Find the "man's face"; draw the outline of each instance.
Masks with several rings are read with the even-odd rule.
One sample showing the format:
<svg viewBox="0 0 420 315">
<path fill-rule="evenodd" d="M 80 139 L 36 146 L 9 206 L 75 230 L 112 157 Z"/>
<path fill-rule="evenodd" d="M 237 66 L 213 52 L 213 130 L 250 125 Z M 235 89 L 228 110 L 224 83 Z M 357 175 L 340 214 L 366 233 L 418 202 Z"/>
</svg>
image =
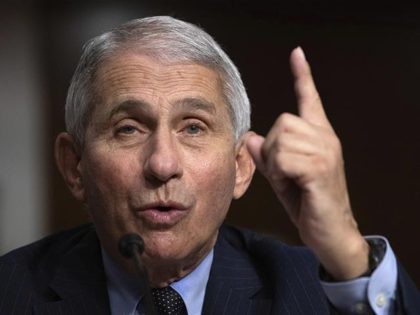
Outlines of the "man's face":
<svg viewBox="0 0 420 315">
<path fill-rule="evenodd" d="M 145 56 L 128 53 L 109 59 L 101 68 L 96 77 L 96 104 L 86 133 L 85 144 L 79 165 L 84 189 L 84 197 L 102 243 L 108 251 L 115 254 L 119 238 L 129 232 L 139 233 L 146 243 L 145 260 L 152 263 L 193 259 L 207 252 L 214 245 L 218 229 L 227 213 L 232 197 L 239 197 L 244 191 L 236 183 L 237 160 L 232 126 L 227 107 L 221 93 L 220 79 L 217 73 L 205 67 L 194 64 L 164 64 Z"/>
</svg>

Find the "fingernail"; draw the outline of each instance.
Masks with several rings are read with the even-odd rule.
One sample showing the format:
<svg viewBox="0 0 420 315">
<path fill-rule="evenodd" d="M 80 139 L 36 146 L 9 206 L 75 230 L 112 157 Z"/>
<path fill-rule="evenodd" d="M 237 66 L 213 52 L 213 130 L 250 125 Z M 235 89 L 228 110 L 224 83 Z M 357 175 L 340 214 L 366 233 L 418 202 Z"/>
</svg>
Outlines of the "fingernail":
<svg viewBox="0 0 420 315">
<path fill-rule="evenodd" d="M 300 46 L 296 47 L 296 52 L 299 56 L 301 58 L 304 60 L 306 60 L 306 57 L 303 50 Z"/>
</svg>

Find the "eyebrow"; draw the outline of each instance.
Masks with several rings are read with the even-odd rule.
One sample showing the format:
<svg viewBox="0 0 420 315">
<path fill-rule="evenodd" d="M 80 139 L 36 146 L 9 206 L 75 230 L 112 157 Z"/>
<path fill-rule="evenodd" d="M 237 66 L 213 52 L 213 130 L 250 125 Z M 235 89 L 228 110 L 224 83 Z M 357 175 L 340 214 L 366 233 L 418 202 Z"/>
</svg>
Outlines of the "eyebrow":
<svg viewBox="0 0 420 315">
<path fill-rule="evenodd" d="M 131 112 L 140 108 L 143 110 L 148 111 L 151 105 L 146 102 L 142 100 L 139 100 L 129 99 L 124 101 L 116 106 L 109 112 L 108 119 L 110 119 L 116 114 L 120 112 Z"/>
<path fill-rule="evenodd" d="M 177 110 L 182 110 L 190 112 L 200 110 L 214 115 L 216 112 L 216 106 L 211 102 L 204 99 L 200 97 L 190 97 L 175 101 L 174 106 Z M 116 114 L 120 112 L 132 112 L 139 109 L 146 112 L 149 111 L 153 107 L 149 103 L 143 100 L 133 99 L 128 99 L 119 104 L 112 109 L 107 116 L 109 120 Z"/>
<path fill-rule="evenodd" d="M 198 97 L 188 97 L 190 98 L 185 98 L 175 102 L 175 106 L 179 109 L 187 111 L 193 111 L 200 110 L 214 115 L 216 112 L 216 108 L 215 104 L 202 98 Z"/>
</svg>

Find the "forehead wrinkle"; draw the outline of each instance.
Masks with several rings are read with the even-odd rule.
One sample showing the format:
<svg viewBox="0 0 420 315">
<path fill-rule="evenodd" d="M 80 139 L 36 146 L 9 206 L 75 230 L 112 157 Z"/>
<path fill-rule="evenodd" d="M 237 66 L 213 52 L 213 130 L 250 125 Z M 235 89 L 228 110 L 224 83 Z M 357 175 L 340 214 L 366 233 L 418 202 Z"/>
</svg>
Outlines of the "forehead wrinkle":
<svg viewBox="0 0 420 315">
<path fill-rule="evenodd" d="M 146 65 L 145 63 L 135 62 L 137 63 L 128 63 L 116 60 L 110 60 L 107 62 L 105 62 L 104 66 L 100 68 L 101 70 L 98 75 L 99 78 L 105 78 L 106 81 L 117 83 L 124 81 L 130 77 L 126 75 L 135 75 L 137 79 L 143 79 L 147 81 L 151 78 L 156 77 L 155 73 L 156 71 L 154 67 Z"/>
<path fill-rule="evenodd" d="M 97 77 L 101 83 L 108 83 L 118 89 L 123 87 L 121 85 L 127 84 L 133 77 L 137 83 L 148 85 L 155 83 L 161 83 L 163 88 L 171 88 L 184 81 L 190 83 L 194 80 L 194 85 L 201 87 L 218 91 L 219 87 L 219 79 L 220 75 L 212 69 L 202 65 L 194 63 L 172 63 L 168 64 L 160 62 L 157 60 L 140 55 L 134 55 L 128 54 L 126 55 L 119 55 L 113 58 L 108 59 L 100 69 Z M 200 67 L 202 69 L 199 74 L 196 67 Z M 194 69 L 189 68 L 193 65 Z M 210 82 L 214 81 L 214 85 Z"/>
<path fill-rule="evenodd" d="M 187 78 L 173 74 L 169 75 L 153 74 L 144 75 L 143 71 L 138 69 L 134 70 L 117 69 L 117 71 L 105 72 L 106 79 L 96 86 L 101 86 L 102 90 L 109 91 L 103 94 L 98 91 L 99 96 L 106 97 L 107 95 L 117 99 L 119 95 L 141 91 L 151 93 L 151 95 L 162 92 L 161 96 L 182 93 L 184 92 L 197 94 L 196 98 L 193 94 L 193 98 L 200 99 L 203 104 L 204 102 L 204 98 L 212 97 L 217 98 L 221 97 L 217 80 L 214 85 L 208 82 L 212 80 L 205 80 L 204 77 L 197 74 L 193 83 L 191 77 Z M 187 84 L 185 87 L 181 87 L 184 80 Z M 202 93 L 207 94 L 203 97 L 199 97 Z M 142 101 L 143 105 L 147 104 L 147 101 Z"/>
<path fill-rule="evenodd" d="M 93 82 L 94 100 L 95 104 L 112 102 L 120 96 L 130 91 L 132 84 L 127 73 L 131 75 L 135 75 L 138 81 L 143 81 L 148 82 L 145 71 L 140 68 L 147 68 L 147 66 L 134 65 L 119 63 L 115 66 L 113 62 L 109 61 L 99 68 L 95 75 L 95 78 Z"/>
<path fill-rule="evenodd" d="M 145 88 L 157 79 L 152 67 L 144 64 L 145 63 L 126 63 L 111 59 L 104 63 L 104 64 L 95 75 L 94 84 L 96 97 L 98 97 L 102 99 L 111 93 L 113 97 L 132 91 L 133 88 L 138 88 L 139 84 L 144 86 Z"/>
<path fill-rule="evenodd" d="M 190 94 L 189 99 L 184 102 L 183 107 L 189 110 L 195 110 L 199 109 L 213 114 L 219 110 L 217 106 L 220 102 L 227 107 L 226 101 L 222 91 L 222 87 L 220 74 L 212 69 L 202 65 L 196 64 L 165 64 L 146 57 L 145 59 L 138 55 L 133 57 L 129 54 L 117 56 L 109 59 L 99 69 L 96 82 L 97 92 L 97 96 L 102 100 L 100 103 L 108 103 L 112 108 L 108 118 L 123 110 L 132 111 L 136 107 L 140 106 L 144 109 L 148 107 L 150 111 L 153 106 L 150 102 L 138 98 L 144 91 L 145 93 L 153 98 L 157 96 L 160 100 L 155 99 L 161 106 L 165 105 L 171 107 L 177 100 L 171 103 L 170 98 L 177 98 L 177 94 Z M 117 104 L 119 97 L 123 98 L 128 96 L 134 99 L 125 101 L 115 107 L 115 100 Z M 169 102 L 162 102 L 162 98 Z M 197 71 L 197 66 L 202 69 Z"/>
<path fill-rule="evenodd" d="M 204 72 L 200 71 L 199 73 L 195 68 L 190 70 L 187 66 L 181 71 L 176 71 L 167 73 L 159 73 L 156 77 L 157 81 L 162 84 L 163 89 L 170 91 L 184 92 L 189 92 L 195 90 L 200 93 L 200 92 L 204 92 L 207 94 L 212 94 L 217 97 L 221 91 L 217 73 L 214 73 L 211 69 L 203 68 Z M 193 66 L 199 66 L 198 64 Z"/>
</svg>

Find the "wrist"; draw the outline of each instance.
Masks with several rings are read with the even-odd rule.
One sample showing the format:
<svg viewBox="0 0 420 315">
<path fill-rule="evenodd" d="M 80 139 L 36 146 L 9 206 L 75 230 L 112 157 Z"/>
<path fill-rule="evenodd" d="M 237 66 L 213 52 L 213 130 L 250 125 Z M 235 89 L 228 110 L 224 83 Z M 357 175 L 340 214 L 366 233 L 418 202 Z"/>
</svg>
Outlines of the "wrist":
<svg viewBox="0 0 420 315">
<path fill-rule="evenodd" d="M 322 266 L 333 281 L 346 281 L 363 276 L 372 271 L 371 267 L 374 267 L 370 260 L 370 249 L 369 245 L 361 235 L 358 240 L 342 242 L 338 248 L 331 248 L 325 252 L 317 253 L 316 254 Z"/>
<path fill-rule="evenodd" d="M 386 249 L 386 242 L 379 238 L 365 239 L 369 246 L 368 261 L 368 270 L 364 273 L 355 278 L 366 277 L 370 277 L 382 261 L 384 257 Z M 334 282 L 339 281 L 326 271 L 324 267 L 321 265 L 319 270 L 320 274 L 320 280 L 327 282 Z"/>
</svg>

